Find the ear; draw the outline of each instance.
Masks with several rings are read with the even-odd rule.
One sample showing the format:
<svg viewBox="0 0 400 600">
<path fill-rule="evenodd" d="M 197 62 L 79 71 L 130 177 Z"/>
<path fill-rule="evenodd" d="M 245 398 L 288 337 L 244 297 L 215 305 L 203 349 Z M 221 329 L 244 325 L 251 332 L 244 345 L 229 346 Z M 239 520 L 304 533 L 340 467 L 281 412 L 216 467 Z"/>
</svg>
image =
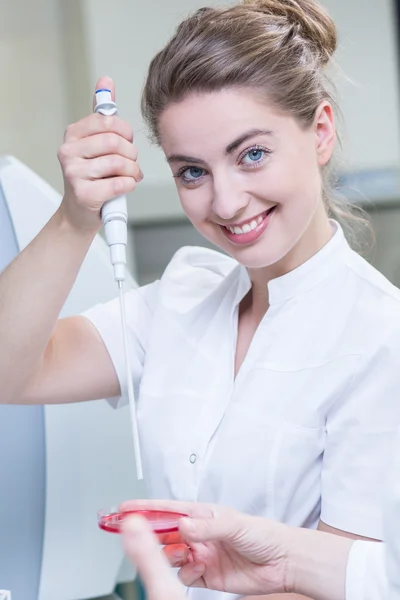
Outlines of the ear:
<svg viewBox="0 0 400 600">
<path fill-rule="evenodd" d="M 316 149 L 319 167 L 328 163 L 332 155 L 335 143 L 336 137 L 335 121 L 333 108 L 329 102 L 325 101 L 318 106 L 314 121 L 314 127 L 316 143 Z"/>
</svg>

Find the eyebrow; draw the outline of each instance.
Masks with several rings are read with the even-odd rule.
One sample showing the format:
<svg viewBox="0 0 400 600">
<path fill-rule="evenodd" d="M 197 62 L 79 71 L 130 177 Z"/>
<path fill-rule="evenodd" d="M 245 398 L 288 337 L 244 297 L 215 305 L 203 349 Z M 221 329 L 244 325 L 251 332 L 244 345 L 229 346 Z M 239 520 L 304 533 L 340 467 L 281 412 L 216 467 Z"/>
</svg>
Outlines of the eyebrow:
<svg viewBox="0 0 400 600">
<path fill-rule="evenodd" d="M 232 153 L 244 142 L 251 138 L 262 135 L 272 135 L 272 131 L 263 129 L 253 129 L 248 131 L 243 134 L 230 144 L 226 147 L 225 153 L 228 155 Z"/>
<path fill-rule="evenodd" d="M 251 129 L 240 136 L 228 145 L 225 150 L 225 154 L 228 155 L 232 154 L 241 144 L 251 138 L 262 135 L 273 135 L 273 132 L 271 130 L 261 129 Z M 172 154 L 167 157 L 167 163 L 184 162 L 196 164 L 205 164 L 203 160 L 198 158 L 186 155 L 180 154 Z"/>
</svg>

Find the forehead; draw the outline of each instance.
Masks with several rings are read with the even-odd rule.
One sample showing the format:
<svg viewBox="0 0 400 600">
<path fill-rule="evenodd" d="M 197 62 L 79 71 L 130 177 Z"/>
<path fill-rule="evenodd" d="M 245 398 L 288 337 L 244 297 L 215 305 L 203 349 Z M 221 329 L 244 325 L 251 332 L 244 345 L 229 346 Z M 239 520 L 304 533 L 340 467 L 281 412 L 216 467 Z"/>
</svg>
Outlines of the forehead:
<svg viewBox="0 0 400 600">
<path fill-rule="evenodd" d="M 189 95 L 179 102 L 171 104 L 164 110 L 159 119 L 159 130 L 161 145 L 166 154 L 182 152 L 186 149 L 198 153 L 208 148 L 224 148 L 244 132 L 253 129 L 266 129 L 275 133 L 283 130 L 292 118 L 279 112 L 250 90 L 233 90 L 229 89 L 211 93 L 202 93 Z"/>
</svg>

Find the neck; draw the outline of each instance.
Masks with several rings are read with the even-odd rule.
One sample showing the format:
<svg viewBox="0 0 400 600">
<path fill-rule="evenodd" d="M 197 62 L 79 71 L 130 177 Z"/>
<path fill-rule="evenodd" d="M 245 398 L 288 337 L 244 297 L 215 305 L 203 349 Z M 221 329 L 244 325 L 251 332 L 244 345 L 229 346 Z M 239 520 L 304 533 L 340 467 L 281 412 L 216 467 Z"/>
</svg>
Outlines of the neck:
<svg viewBox="0 0 400 600">
<path fill-rule="evenodd" d="M 308 227 L 303 235 L 293 247 L 282 259 L 270 266 L 258 269 L 249 268 L 248 271 L 252 283 L 251 298 L 251 312 L 255 315 L 264 315 L 269 307 L 268 288 L 268 284 L 271 280 L 284 275 L 292 271 L 303 264 L 322 249 L 332 237 L 333 233 L 325 208 L 321 205 L 320 209 L 316 211 Z"/>
</svg>

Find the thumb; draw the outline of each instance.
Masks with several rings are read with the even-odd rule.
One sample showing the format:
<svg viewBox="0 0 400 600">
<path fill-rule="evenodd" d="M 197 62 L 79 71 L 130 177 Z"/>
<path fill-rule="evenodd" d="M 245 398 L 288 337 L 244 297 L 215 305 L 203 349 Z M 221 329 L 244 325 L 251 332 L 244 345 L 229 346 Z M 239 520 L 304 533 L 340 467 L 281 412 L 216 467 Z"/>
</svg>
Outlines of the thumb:
<svg viewBox="0 0 400 600">
<path fill-rule="evenodd" d="M 225 540 L 227 541 L 233 538 L 237 532 L 240 526 L 237 515 L 233 512 L 229 512 L 209 518 L 182 518 L 179 523 L 179 529 L 181 534 L 185 540 L 193 542 L 221 541 Z"/>
<path fill-rule="evenodd" d="M 143 518 L 135 516 L 125 520 L 123 526 L 123 539 L 125 551 L 128 556 L 137 568 L 147 592 L 147 598 L 154 600 L 165 600 L 170 598 L 176 600 L 184 600 L 184 595 L 182 588 L 177 579 L 172 573 L 169 566 L 160 551 L 160 547 L 157 539 L 151 530 L 149 524 Z"/>
<path fill-rule="evenodd" d="M 106 89 L 111 91 L 111 96 L 113 101 L 115 102 L 115 86 L 113 81 L 110 77 L 106 76 L 104 76 L 99 78 L 96 84 L 95 88 L 95 92 L 101 89 Z M 94 93 L 93 102 L 93 109 L 95 108 L 96 104 L 96 93 Z"/>
</svg>

